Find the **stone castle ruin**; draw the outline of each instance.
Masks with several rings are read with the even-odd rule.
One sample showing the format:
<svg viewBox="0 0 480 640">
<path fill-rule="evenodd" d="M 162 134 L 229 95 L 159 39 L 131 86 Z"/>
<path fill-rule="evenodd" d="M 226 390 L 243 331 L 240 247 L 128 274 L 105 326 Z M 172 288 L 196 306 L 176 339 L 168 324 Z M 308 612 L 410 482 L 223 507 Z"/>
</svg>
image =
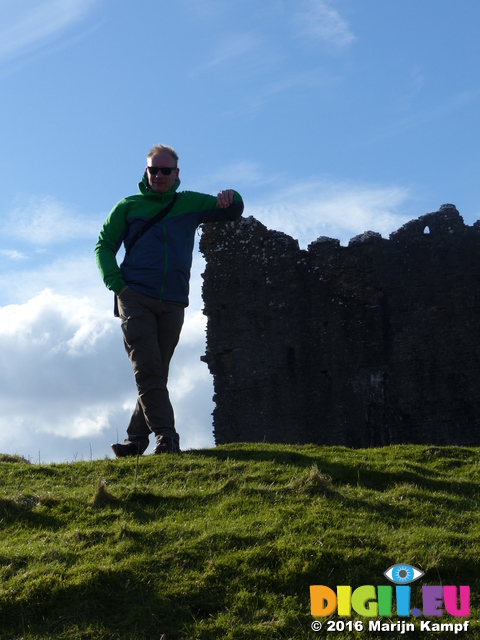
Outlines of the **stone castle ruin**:
<svg viewBox="0 0 480 640">
<path fill-rule="evenodd" d="M 205 225 L 199 246 L 207 261 L 203 284 L 204 312 L 208 318 L 206 354 L 203 358 L 213 375 L 215 392 L 214 433 L 216 444 L 242 441 L 278 443 L 309 443 L 355 447 L 373 447 L 401 443 L 480 445 L 480 222 L 467 227 L 454 205 L 443 205 L 440 210 L 409 222 L 385 239 L 371 231 L 352 239 L 346 248 L 337 240 L 321 237 L 301 251 L 297 241 L 285 234 L 269 230 L 252 216 L 231 224 Z"/>
</svg>

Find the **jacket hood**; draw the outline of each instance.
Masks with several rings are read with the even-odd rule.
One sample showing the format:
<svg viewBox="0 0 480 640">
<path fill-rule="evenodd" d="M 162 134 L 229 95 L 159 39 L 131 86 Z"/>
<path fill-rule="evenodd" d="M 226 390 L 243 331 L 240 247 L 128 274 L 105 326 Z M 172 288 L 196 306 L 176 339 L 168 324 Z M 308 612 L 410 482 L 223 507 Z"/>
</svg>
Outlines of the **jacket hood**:
<svg viewBox="0 0 480 640">
<path fill-rule="evenodd" d="M 153 196 L 161 198 L 167 195 L 172 195 L 178 188 L 180 184 L 180 179 L 178 178 L 173 186 L 169 190 L 164 193 L 158 193 L 152 190 L 148 183 L 148 179 L 146 170 L 143 175 L 142 180 L 138 184 L 138 188 L 141 194 L 147 196 Z"/>
</svg>

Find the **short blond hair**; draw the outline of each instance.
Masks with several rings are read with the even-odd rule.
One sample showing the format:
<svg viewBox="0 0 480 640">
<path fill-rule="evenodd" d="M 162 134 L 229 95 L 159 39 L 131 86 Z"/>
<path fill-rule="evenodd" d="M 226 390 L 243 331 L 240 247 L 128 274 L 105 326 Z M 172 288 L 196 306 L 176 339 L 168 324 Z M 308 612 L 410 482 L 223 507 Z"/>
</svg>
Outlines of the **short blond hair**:
<svg viewBox="0 0 480 640">
<path fill-rule="evenodd" d="M 152 157 L 157 154 L 163 152 L 168 152 L 175 160 L 178 164 L 178 156 L 174 149 L 170 146 L 159 144 L 155 144 L 150 150 L 147 155 L 147 161 Z"/>
</svg>

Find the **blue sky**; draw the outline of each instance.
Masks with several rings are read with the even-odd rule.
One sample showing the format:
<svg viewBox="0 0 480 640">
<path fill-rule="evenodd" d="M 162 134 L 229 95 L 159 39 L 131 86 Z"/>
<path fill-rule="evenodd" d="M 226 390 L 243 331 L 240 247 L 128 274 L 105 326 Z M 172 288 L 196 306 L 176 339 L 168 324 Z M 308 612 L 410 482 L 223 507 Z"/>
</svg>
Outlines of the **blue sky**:
<svg viewBox="0 0 480 640">
<path fill-rule="evenodd" d="M 172 145 L 179 153 L 182 188 L 217 194 L 221 188 L 236 188 L 244 197 L 247 215 L 298 239 L 303 248 L 322 234 L 347 242 L 362 231 L 373 230 L 386 237 L 407 221 L 436 210 L 442 203 L 454 203 L 469 226 L 480 217 L 480 71 L 480 2 L 473 0 L 184 0 L 143 3 L 121 0 L 0 0 L 1 168 L 0 211 L 0 451 L 43 462 L 97 458 L 111 455 L 109 443 L 122 439 L 135 398 L 133 378 L 122 344 L 118 322 L 111 314 L 112 296 L 104 287 L 95 266 L 93 250 L 101 225 L 116 201 L 136 191 L 150 146 L 158 142 Z M 204 353 L 205 327 L 201 297 L 202 255 L 196 252 L 192 274 L 192 293 L 183 334 L 172 363 L 170 387 L 183 449 L 212 446 L 212 380 L 200 357 Z"/>
</svg>

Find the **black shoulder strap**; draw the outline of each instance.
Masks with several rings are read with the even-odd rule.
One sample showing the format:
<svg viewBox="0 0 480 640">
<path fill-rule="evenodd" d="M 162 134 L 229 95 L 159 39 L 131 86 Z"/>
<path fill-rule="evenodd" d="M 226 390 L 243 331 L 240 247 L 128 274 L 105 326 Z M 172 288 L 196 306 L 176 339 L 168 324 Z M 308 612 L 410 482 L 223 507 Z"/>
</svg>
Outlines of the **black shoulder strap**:
<svg viewBox="0 0 480 640">
<path fill-rule="evenodd" d="M 136 238 L 130 240 L 128 244 L 125 241 L 124 243 L 126 254 L 129 253 L 133 246 L 144 233 L 154 225 L 162 220 L 169 213 L 173 206 L 179 194 L 175 193 L 171 202 L 164 208 L 142 226 L 137 235 Z"/>
</svg>

